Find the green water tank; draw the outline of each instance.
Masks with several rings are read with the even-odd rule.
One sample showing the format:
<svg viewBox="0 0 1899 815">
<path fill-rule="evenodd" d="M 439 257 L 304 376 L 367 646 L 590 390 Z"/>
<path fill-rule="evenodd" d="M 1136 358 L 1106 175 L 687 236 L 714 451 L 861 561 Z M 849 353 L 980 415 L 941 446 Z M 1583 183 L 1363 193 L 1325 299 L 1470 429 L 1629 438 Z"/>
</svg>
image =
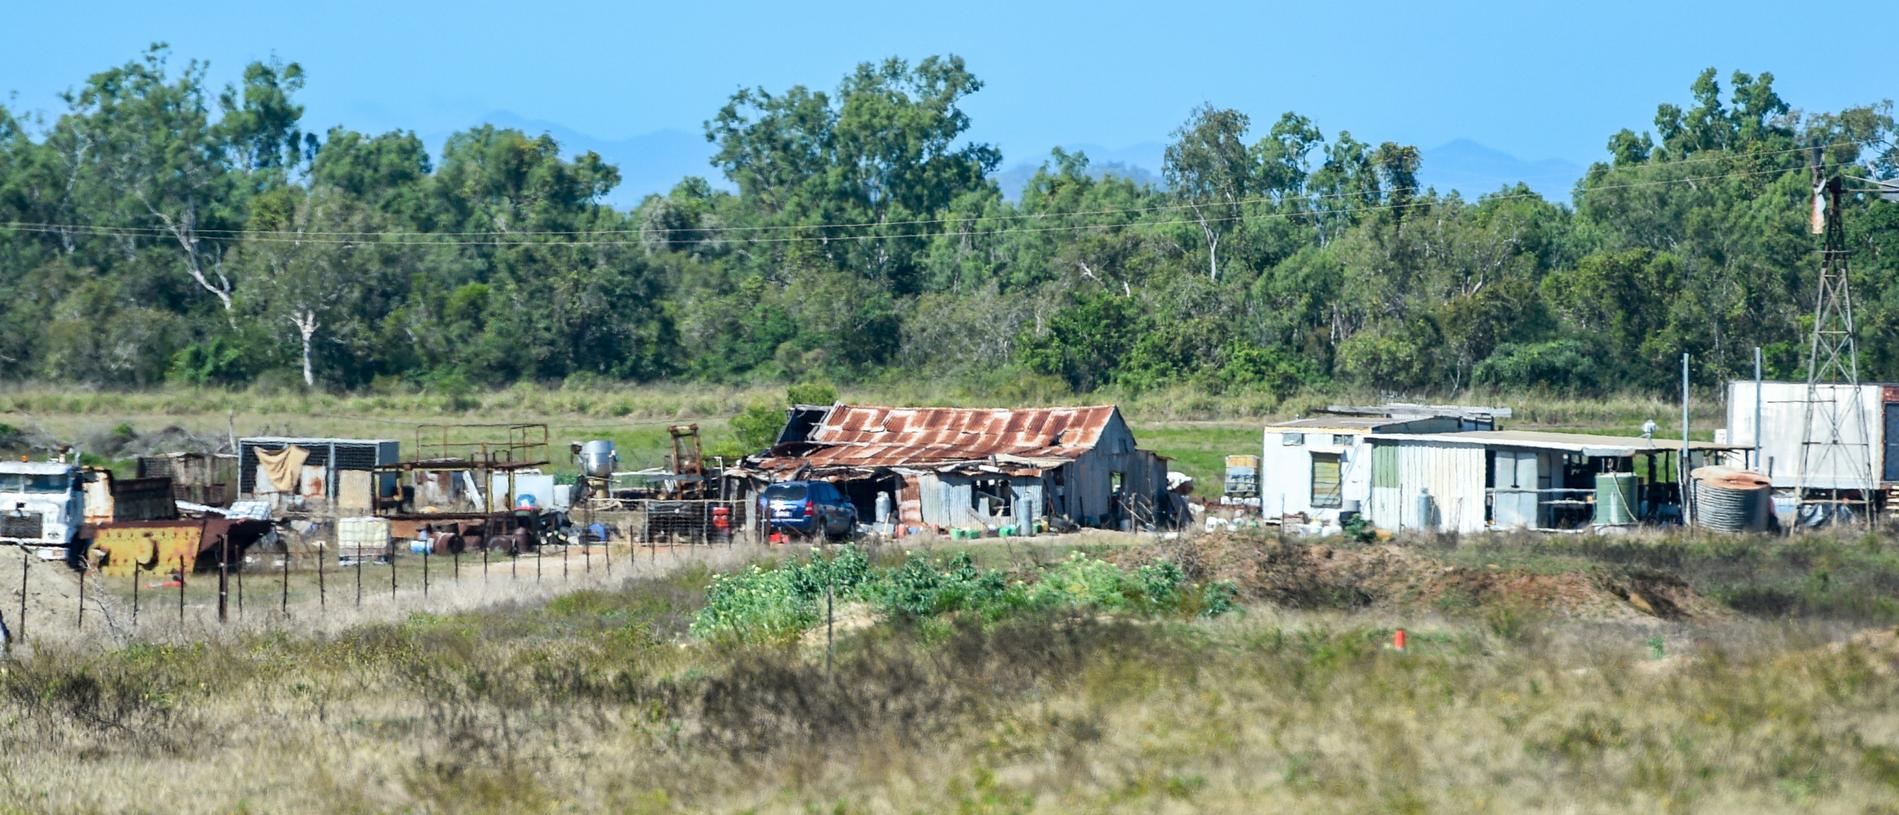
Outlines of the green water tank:
<svg viewBox="0 0 1899 815">
<path fill-rule="evenodd" d="M 1598 525 L 1626 525 L 1635 523 L 1637 519 L 1637 477 L 1630 473 L 1605 473 L 1596 475 L 1595 494 L 1595 503 L 1592 523 Z"/>
</svg>

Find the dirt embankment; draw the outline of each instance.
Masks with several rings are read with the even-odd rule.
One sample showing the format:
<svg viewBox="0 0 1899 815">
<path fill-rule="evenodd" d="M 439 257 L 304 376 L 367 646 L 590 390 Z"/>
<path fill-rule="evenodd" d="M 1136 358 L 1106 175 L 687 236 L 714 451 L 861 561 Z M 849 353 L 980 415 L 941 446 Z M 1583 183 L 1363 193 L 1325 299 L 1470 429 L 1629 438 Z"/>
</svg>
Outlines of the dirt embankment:
<svg viewBox="0 0 1899 815">
<path fill-rule="evenodd" d="M 1716 619 L 1730 614 L 1722 605 L 1704 598 L 1677 577 L 1652 571 L 1620 571 L 1602 568 L 1552 573 L 1448 565 L 1424 551 L 1395 544 L 1346 545 L 1237 534 L 1214 534 L 1156 544 L 1125 555 L 1134 560 L 1165 558 L 1174 561 L 1194 580 L 1232 580 L 1246 597 L 1292 608 L 1393 608 L 1455 612 L 1505 606 L 1583 619 L 1619 621 Z"/>
</svg>

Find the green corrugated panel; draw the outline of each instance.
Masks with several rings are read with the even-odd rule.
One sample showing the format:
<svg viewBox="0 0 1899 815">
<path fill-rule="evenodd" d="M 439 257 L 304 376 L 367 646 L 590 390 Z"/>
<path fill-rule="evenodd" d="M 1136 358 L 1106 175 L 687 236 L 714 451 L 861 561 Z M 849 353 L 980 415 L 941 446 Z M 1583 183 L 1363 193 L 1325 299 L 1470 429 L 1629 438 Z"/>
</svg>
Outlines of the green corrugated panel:
<svg viewBox="0 0 1899 815">
<path fill-rule="evenodd" d="M 1394 445 L 1382 444 L 1373 446 L 1373 459 L 1372 486 L 1395 488 L 1399 486 L 1398 448 Z"/>
<path fill-rule="evenodd" d="M 1625 525 L 1634 523 L 1636 518 L 1637 480 L 1633 474 L 1623 473 L 1605 473 L 1596 475 L 1595 494 L 1595 504 L 1592 523 L 1606 525 Z"/>
</svg>

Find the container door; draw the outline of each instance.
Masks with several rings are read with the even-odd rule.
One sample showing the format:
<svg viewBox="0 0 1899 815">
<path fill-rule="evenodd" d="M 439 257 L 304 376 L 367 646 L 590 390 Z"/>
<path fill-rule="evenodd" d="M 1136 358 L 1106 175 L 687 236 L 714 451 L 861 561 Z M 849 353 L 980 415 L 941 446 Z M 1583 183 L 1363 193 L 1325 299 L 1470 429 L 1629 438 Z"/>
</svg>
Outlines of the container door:
<svg viewBox="0 0 1899 815">
<path fill-rule="evenodd" d="M 1400 503 L 1399 448 L 1392 444 L 1375 444 L 1372 448 L 1371 506 L 1367 508 L 1372 523 L 1388 530 L 1399 529 L 1401 515 Z"/>
<path fill-rule="evenodd" d="M 1890 403 L 1883 404 L 1884 420 L 1884 448 L 1882 474 L 1881 479 L 1885 481 L 1899 481 L 1899 403 Z"/>
</svg>

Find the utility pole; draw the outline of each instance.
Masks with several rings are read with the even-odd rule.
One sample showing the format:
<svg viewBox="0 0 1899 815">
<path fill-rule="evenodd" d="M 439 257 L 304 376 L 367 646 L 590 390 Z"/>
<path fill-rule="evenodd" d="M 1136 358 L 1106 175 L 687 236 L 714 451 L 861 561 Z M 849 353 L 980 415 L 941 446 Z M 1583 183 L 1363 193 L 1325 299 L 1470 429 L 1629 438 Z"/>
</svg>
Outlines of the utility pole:
<svg viewBox="0 0 1899 815">
<path fill-rule="evenodd" d="M 1764 463 L 1762 442 L 1763 364 L 1762 348 L 1756 345 L 1753 350 L 1754 364 L 1754 410 L 1753 433 L 1753 454 L 1752 469 L 1770 476 Z"/>
<path fill-rule="evenodd" d="M 1821 151 L 1815 147 L 1812 164 L 1814 188 L 1812 232 L 1823 236 L 1819 279 L 1809 353 L 1807 389 L 1799 470 L 1796 475 L 1796 516 L 1812 517 L 1823 512 L 1816 507 L 1829 504 L 1837 511 L 1851 504 L 1860 504 L 1869 522 L 1874 508 L 1874 488 L 1869 431 L 1857 364 L 1857 348 L 1841 209 L 1843 184 L 1839 177 L 1825 172 Z"/>
<path fill-rule="evenodd" d="M 1692 526 L 1694 522 L 1694 504 L 1692 492 L 1693 486 L 1689 473 L 1690 437 L 1690 411 L 1689 407 L 1690 387 L 1689 367 L 1690 363 L 1690 354 L 1683 352 L 1681 364 L 1681 423 L 1682 441 L 1678 456 L 1676 471 L 1678 483 L 1681 492 L 1682 518 L 1684 526 Z"/>
</svg>

